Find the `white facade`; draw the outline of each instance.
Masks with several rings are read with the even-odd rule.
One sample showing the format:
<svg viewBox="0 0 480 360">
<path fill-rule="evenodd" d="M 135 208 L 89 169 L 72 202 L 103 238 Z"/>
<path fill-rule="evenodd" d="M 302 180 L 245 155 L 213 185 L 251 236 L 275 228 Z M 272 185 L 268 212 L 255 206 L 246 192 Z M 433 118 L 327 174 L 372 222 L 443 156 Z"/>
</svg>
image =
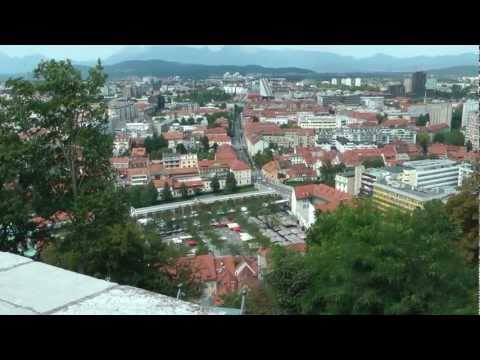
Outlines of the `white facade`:
<svg viewBox="0 0 480 360">
<path fill-rule="evenodd" d="M 377 96 L 373 97 L 361 97 L 361 102 L 370 110 L 383 110 L 384 106 L 384 97 L 382 96 Z"/>
<path fill-rule="evenodd" d="M 341 191 L 350 195 L 356 195 L 355 192 L 355 175 L 353 171 L 351 173 L 347 173 L 337 174 L 335 178 L 335 189 L 339 191 Z"/>
<path fill-rule="evenodd" d="M 458 185 L 459 187 L 463 185 L 464 181 L 473 174 L 473 167 L 471 163 L 465 161 L 460 164 L 459 168 Z"/>
<path fill-rule="evenodd" d="M 237 186 L 244 186 L 251 185 L 252 183 L 251 169 L 247 169 L 245 170 L 232 170 L 230 171 L 234 174 L 237 184 Z"/>
<path fill-rule="evenodd" d="M 361 78 L 355 78 L 355 87 L 361 87 Z"/>
<path fill-rule="evenodd" d="M 470 99 L 463 104 L 462 117 L 462 128 L 468 126 L 468 122 L 470 118 L 471 114 L 479 111 L 479 101 Z"/>
<path fill-rule="evenodd" d="M 193 153 L 188 153 L 190 154 L 182 154 L 180 157 L 180 167 L 183 168 L 194 168 L 198 167 L 198 159 L 197 154 Z"/>
<path fill-rule="evenodd" d="M 224 86 L 223 88 L 226 94 L 234 94 L 239 95 L 246 94 L 248 93 L 248 89 L 243 87 L 237 86 Z"/>
<path fill-rule="evenodd" d="M 335 129 L 337 126 L 337 119 L 335 115 L 319 116 L 312 113 L 298 113 L 298 123 L 299 127 L 303 128 L 316 129 Z"/>
<path fill-rule="evenodd" d="M 471 142 L 473 151 L 480 151 L 480 128 L 479 113 L 477 112 L 474 112 L 470 113 L 470 118 L 466 127 L 465 136 L 465 140 L 466 144 L 469 140 Z"/>
<path fill-rule="evenodd" d="M 315 221 L 315 209 L 309 199 L 303 199 L 297 200 L 295 195 L 295 191 L 293 189 L 291 197 L 291 211 L 293 215 L 297 218 L 301 226 L 307 229 L 313 225 Z"/>
<path fill-rule="evenodd" d="M 275 116 L 273 117 L 260 117 L 259 120 L 261 122 L 265 122 L 274 123 L 278 125 L 283 125 L 288 124 L 290 117 L 286 116 Z"/>
<path fill-rule="evenodd" d="M 332 78 L 331 83 L 333 85 L 337 85 L 337 79 L 336 78 Z"/>
<path fill-rule="evenodd" d="M 457 162 L 449 160 L 421 160 L 417 161 L 406 162 L 403 164 L 404 168 L 400 178 L 402 182 L 416 188 L 428 189 L 451 188 L 457 187 L 459 182 L 459 165 Z"/>
<path fill-rule="evenodd" d="M 343 144 L 337 140 L 335 140 L 335 148 L 341 153 L 343 153 L 348 150 L 368 149 L 376 149 L 378 145 L 372 144 L 360 144 L 350 143 Z"/>
</svg>

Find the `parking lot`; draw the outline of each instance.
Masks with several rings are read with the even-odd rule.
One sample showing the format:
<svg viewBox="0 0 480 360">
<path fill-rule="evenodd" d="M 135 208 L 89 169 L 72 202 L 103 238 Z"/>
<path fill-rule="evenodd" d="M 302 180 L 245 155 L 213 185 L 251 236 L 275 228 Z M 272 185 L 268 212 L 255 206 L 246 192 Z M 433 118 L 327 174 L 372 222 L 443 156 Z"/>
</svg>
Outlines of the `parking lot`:
<svg viewBox="0 0 480 360">
<path fill-rule="evenodd" d="M 247 208 L 249 203 L 243 203 L 233 207 L 228 210 L 223 210 L 216 208 L 210 208 L 177 214 L 173 217 L 166 216 L 162 219 L 157 218 L 153 221 L 156 231 L 163 241 L 169 242 L 183 248 L 188 255 L 193 255 L 198 251 L 202 253 L 210 252 L 216 256 L 233 255 L 255 255 L 257 249 L 261 247 L 267 247 L 271 244 L 288 245 L 296 244 L 305 242 L 305 234 L 293 216 L 288 213 L 288 206 L 284 205 L 272 208 L 265 203 L 253 207 L 252 212 L 257 208 L 263 209 L 250 214 Z M 236 230 L 234 223 L 238 224 Z"/>
</svg>

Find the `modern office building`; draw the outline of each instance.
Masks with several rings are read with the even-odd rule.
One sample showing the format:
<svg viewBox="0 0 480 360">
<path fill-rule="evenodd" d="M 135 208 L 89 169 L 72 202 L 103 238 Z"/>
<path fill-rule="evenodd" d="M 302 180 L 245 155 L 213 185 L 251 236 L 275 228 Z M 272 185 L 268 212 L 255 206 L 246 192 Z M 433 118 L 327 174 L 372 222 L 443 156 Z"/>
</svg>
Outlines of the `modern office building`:
<svg viewBox="0 0 480 360">
<path fill-rule="evenodd" d="M 362 84 L 361 78 L 355 78 L 355 83 L 354 81 L 355 87 L 361 87 L 361 82 Z"/>
<path fill-rule="evenodd" d="M 260 95 L 265 98 L 272 98 L 273 96 L 273 92 L 270 84 L 268 80 L 266 79 L 260 79 Z"/>
<path fill-rule="evenodd" d="M 388 88 L 388 92 L 394 97 L 401 97 L 405 96 L 405 86 L 402 84 L 395 84 L 393 85 L 389 85 Z"/>
<path fill-rule="evenodd" d="M 404 83 L 403 83 L 405 91 L 405 94 L 411 94 L 412 90 L 412 79 L 410 78 L 406 78 L 408 79 L 404 79 Z"/>
<path fill-rule="evenodd" d="M 419 208 L 423 208 L 426 202 L 434 200 L 444 200 L 452 193 L 447 191 L 439 191 L 435 192 L 427 191 L 422 191 L 416 190 L 409 186 L 404 184 L 388 184 L 382 180 L 373 184 L 373 194 L 372 198 L 374 203 L 380 210 L 384 211 L 393 208 L 411 212 Z"/>
<path fill-rule="evenodd" d="M 423 97 L 425 96 L 426 88 L 426 73 L 424 72 L 416 72 L 412 74 L 412 95 L 415 97 Z"/>
<path fill-rule="evenodd" d="M 427 189 L 427 190 L 443 188 L 457 188 L 459 180 L 459 164 L 455 161 L 444 159 L 439 160 L 428 160 L 408 161 L 403 164 L 403 172 L 400 177 L 400 181 L 411 186 L 416 189 Z"/>
</svg>

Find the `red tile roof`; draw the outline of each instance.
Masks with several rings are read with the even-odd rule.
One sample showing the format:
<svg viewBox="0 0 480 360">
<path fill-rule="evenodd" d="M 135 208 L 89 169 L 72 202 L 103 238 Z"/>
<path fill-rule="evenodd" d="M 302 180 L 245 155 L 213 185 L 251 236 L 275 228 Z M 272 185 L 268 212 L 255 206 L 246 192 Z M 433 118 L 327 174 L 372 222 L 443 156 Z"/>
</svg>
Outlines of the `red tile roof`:
<svg viewBox="0 0 480 360">
<path fill-rule="evenodd" d="M 208 138 L 209 142 L 219 142 L 226 143 L 224 142 L 230 143 L 231 141 L 230 137 L 228 135 L 224 134 L 208 134 L 206 135 Z"/>
<path fill-rule="evenodd" d="M 229 165 L 230 169 L 234 171 L 241 171 L 250 170 L 250 168 L 246 163 L 241 160 L 234 160 L 229 163 Z"/>
<path fill-rule="evenodd" d="M 327 203 L 315 205 L 315 208 L 322 211 L 330 211 L 334 210 L 343 202 L 345 202 L 351 199 L 349 195 L 345 193 L 323 184 L 308 184 L 294 187 L 295 195 L 296 199 L 318 198 L 325 201 Z"/>
<path fill-rule="evenodd" d="M 127 164 L 127 166 L 129 162 L 129 158 L 127 157 L 112 157 L 110 160 L 112 164 Z"/>
<path fill-rule="evenodd" d="M 215 155 L 215 159 L 219 161 L 226 161 L 228 162 L 237 159 L 237 156 L 232 146 L 228 144 L 223 144 L 218 147 L 216 152 Z"/>
<path fill-rule="evenodd" d="M 170 131 L 162 134 L 165 140 L 170 141 L 177 140 L 181 140 L 184 138 L 184 134 L 180 132 Z"/>
<path fill-rule="evenodd" d="M 227 135 L 227 132 L 225 128 L 221 127 L 216 127 L 214 128 L 208 128 L 204 131 L 205 135 L 220 134 Z"/>
</svg>

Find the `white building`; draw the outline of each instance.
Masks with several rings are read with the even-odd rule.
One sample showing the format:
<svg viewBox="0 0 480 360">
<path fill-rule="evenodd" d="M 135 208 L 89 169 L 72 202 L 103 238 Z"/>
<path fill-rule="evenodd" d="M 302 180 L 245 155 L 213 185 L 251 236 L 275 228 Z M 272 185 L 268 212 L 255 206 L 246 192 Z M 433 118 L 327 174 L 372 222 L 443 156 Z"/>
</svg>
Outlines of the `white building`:
<svg viewBox="0 0 480 360">
<path fill-rule="evenodd" d="M 337 84 L 337 79 L 336 78 L 332 78 L 331 83 L 331 84 L 336 86 Z"/>
<path fill-rule="evenodd" d="M 335 115 L 315 115 L 312 113 L 298 113 L 298 126 L 302 128 L 317 129 L 335 129 L 337 126 L 337 119 Z"/>
<path fill-rule="evenodd" d="M 382 111 L 384 107 L 384 97 L 382 96 L 373 96 L 369 97 L 360 97 L 361 101 L 367 109 L 372 110 L 377 110 Z"/>
<path fill-rule="evenodd" d="M 180 155 L 180 167 L 183 168 L 197 168 L 198 166 L 198 158 L 196 153 L 187 153 L 189 154 L 184 154 Z"/>
<path fill-rule="evenodd" d="M 361 82 L 362 84 L 361 78 L 355 78 L 355 87 L 361 87 Z"/>
<path fill-rule="evenodd" d="M 479 101 L 477 100 L 469 99 L 463 104 L 462 117 L 462 125 L 461 123 L 462 128 L 467 127 L 471 115 L 469 114 L 480 111 L 479 110 Z"/>
<path fill-rule="evenodd" d="M 464 181 L 473 174 L 473 167 L 471 163 L 466 161 L 465 161 L 460 164 L 459 169 L 458 185 L 459 187 L 463 185 Z"/>
<path fill-rule="evenodd" d="M 350 78 L 345 78 L 341 79 L 341 84 L 347 86 L 351 87 L 352 85 L 352 79 Z"/>
<path fill-rule="evenodd" d="M 479 112 L 473 112 L 471 113 L 470 114 L 470 119 L 468 120 L 468 124 L 466 127 L 465 136 L 465 140 L 466 144 L 469 140 L 471 142 L 473 151 L 480 151 L 480 129 Z"/>
<path fill-rule="evenodd" d="M 273 92 L 269 82 L 267 79 L 260 79 L 260 95 L 263 97 L 273 97 Z"/>
<path fill-rule="evenodd" d="M 335 147 L 340 153 L 344 153 L 344 152 L 349 150 L 368 149 L 374 149 L 378 148 L 377 145 L 373 144 L 358 144 L 350 142 L 346 143 L 343 143 L 337 140 L 335 140 Z"/>
<path fill-rule="evenodd" d="M 459 180 L 459 165 L 457 162 L 450 160 L 422 160 L 405 162 L 403 165 L 403 172 L 400 176 L 400 181 L 415 188 L 426 189 L 455 188 L 458 186 Z"/>
<path fill-rule="evenodd" d="M 342 173 L 337 174 L 335 178 L 335 189 L 353 196 L 357 195 L 355 192 L 355 172 L 354 170 L 350 170 Z"/>
</svg>

